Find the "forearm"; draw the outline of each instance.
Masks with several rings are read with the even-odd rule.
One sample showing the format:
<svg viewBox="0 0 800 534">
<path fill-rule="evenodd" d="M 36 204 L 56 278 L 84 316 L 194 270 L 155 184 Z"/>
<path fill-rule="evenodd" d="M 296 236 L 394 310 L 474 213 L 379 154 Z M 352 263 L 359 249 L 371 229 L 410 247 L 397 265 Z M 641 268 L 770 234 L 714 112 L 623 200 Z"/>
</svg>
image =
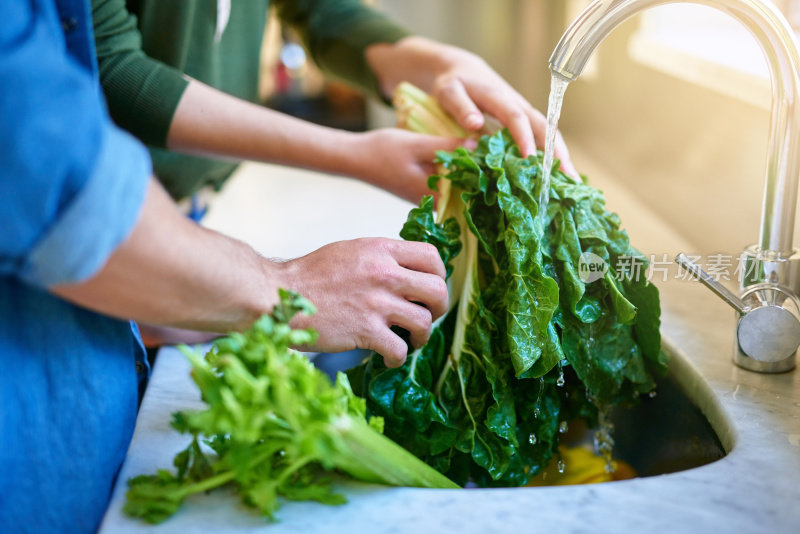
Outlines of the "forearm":
<svg viewBox="0 0 800 534">
<path fill-rule="evenodd" d="M 268 261 L 258 256 L 249 246 L 204 228 L 188 220 L 176 210 L 171 200 L 155 180 L 151 180 L 140 218 L 129 237 L 116 249 L 102 269 L 94 276 L 84 282 L 51 287 L 54 293 L 77 304 L 112 316 L 177 327 L 223 332 L 246 327 L 262 314 L 269 312 L 276 302 L 281 264 Z"/>
<path fill-rule="evenodd" d="M 174 150 L 198 155 L 229 159 L 260 161 L 302 167 L 325 172 L 362 177 L 362 172 L 353 154 L 363 135 L 321 126 L 233 97 L 193 79 L 180 100 L 170 127 L 167 140 L 168 147 Z"/>
<path fill-rule="evenodd" d="M 432 321 L 449 308 L 444 266 L 435 248 L 430 244 L 386 239 L 362 239 L 329 244 L 305 256 L 283 263 L 265 260 L 244 244 L 199 226 L 182 216 L 158 183 L 151 179 L 142 213 L 130 236 L 114 251 L 103 268 L 86 281 L 49 287 L 50 291 L 71 302 L 108 315 L 156 325 L 219 332 L 237 331 L 247 327 L 278 303 L 278 288 L 295 291 L 309 299 L 318 309 L 312 317 L 301 316 L 293 321 L 295 327 L 316 329 L 320 337 L 310 350 L 340 352 L 359 347 L 378 350 L 392 366 L 403 364 L 408 344 L 390 329 L 391 324 L 409 330 L 413 346 L 421 346 L 430 334 Z"/>
</svg>

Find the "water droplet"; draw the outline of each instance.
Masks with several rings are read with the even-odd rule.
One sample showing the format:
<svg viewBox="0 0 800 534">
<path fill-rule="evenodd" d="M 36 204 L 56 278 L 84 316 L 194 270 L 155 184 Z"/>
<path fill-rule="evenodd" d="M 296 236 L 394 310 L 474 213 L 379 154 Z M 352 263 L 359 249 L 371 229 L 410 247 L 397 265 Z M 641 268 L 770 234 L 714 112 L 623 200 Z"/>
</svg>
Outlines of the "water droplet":
<svg viewBox="0 0 800 534">
<path fill-rule="evenodd" d="M 568 430 L 568 423 L 565 419 L 564 421 L 561 421 L 559 427 L 559 433 L 566 433 Z"/>
<path fill-rule="evenodd" d="M 563 460 L 559 460 L 557 466 L 558 472 L 562 474 L 565 472 L 565 462 L 564 464 Z"/>
<path fill-rule="evenodd" d="M 564 376 L 563 371 L 562 369 L 559 369 L 559 375 L 557 379 L 556 384 L 558 387 L 563 387 L 565 384 L 565 380 Z"/>
<path fill-rule="evenodd" d="M 615 462 L 606 462 L 604 468 L 605 472 L 609 474 L 615 473 L 616 469 L 614 463 Z"/>
<path fill-rule="evenodd" d="M 533 414 L 535 418 L 539 418 L 540 412 L 540 406 L 543 393 L 545 385 L 544 377 L 540 377 L 539 382 L 536 401 L 535 401 Z"/>
<path fill-rule="evenodd" d="M 537 438 L 535 434 L 533 433 L 532 432 L 529 436 L 528 441 L 531 445 L 535 445 L 537 442 Z"/>
<path fill-rule="evenodd" d="M 654 390 L 648 393 L 650 398 L 655 398 L 657 396 L 657 392 Z"/>
</svg>

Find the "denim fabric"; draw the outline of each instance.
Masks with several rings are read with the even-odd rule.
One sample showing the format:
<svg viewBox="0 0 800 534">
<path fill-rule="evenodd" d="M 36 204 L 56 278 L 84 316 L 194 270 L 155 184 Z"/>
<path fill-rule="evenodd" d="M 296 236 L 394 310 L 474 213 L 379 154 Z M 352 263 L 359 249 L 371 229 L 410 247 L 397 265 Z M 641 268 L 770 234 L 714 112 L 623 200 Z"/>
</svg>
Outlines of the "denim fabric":
<svg viewBox="0 0 800 534">
<path fill-rule="evenodd" d="M 131 322 L 109 318 L 65 302 L 46 291 L 53 285 L 83 280 L 95 274 L 132 229 L 139 214 L 152 167 L 144 147 L 110 123 L 99 87 L 88 0 L 17 0 L 0 2 L 0 259 L 0 532 L 94 533 L 100 522 L 135 425 L 138 383 L 147 374 L 144 352 L 136 327 Z"/>
</svg>

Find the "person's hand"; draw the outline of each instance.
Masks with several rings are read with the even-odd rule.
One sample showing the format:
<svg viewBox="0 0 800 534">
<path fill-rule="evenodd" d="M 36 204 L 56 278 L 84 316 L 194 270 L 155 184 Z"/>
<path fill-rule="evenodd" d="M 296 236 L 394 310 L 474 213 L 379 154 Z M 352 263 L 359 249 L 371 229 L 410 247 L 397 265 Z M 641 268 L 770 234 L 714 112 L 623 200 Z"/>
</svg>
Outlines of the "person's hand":
<svg viewBox="0 0 800 534">
<path fill-rule="evenodd" d="M 318 309 L 314 316 L 296 318 L 291 325 L 295 327 L 313 327 L 320 335 L 315 345 L 303 349 L 338 352 L 359 348 L 374 350 L 381 354 L 389 367 L 398 367 L 404 363 L 407 353 L 406 342 L 391 330 L 391 326 L 399 326 L 410 332 L 410 343 L 415 347 L 423 346 L 430 336 L 432 321 L 448 310 L 448 295 L 445 280 L 445 269 L 436 249 L 431 244 L 380 238 L 366 238 L 329 244 L 305 256 L 285 263 L 282 285 L 299 293 L 310 300 Z"/>
<path fill-rule="evenodd" d="M 435 76 L 432 86 L 432 93 L 446 110 L 457 120 L 462 127 L 470 131 L 480 130 L 484 125 L 484 112 L 495 118 L 503 125 L 508 128 L 524 157 L 535 154 L 537 147 L 544 149 L 547 123 L 546 117 L 536 109 L 504 80 L 481 58 L 465 51 L 459 50 L 453 54 L 448 66 Z M 560 133 L 556 133 L 554 156 L 561 160 L 563 170 L 577 178 L 578 174 L 571 162 L 567 147 Z"/>
<path fill-rule="evenodd" d="M 435 173 L 435 155 L 438 150 L 451 151 L 460 146 L 474 148 L 475 142 L 471 140 L 433 136 L 414 133 L 396 128 L 387 128 L 369 131 L 359 135 L 359 168 L 356 176 L 371 184 L 394 194 L 417 205 L 424 195 L 437 195 L 427 186 L 427 180 L 430 175 Z"/>
<path fill-rule="evenodd" d="M 399 82 L 407 80 L 435 96 L 446 110 L 468 131 L 479 131 L 484 125 L 484 113 L 493 117 L 509 130 L 524 156 L 534 154 L 537 147 L 544 149 L 547 123 L 546 117 L 532 106 L 481 58 L 463 49 L 442 44 L 422 37 L 412 36 L 401 40 L 392 45 L 382 44 L 373 45 L 367 51 L 367 58 L 378 76 L 384 90 L 388 95 Z M 578 177 L 561 134 L 557 133 L 554 155 L 561 160 L 563 170 L 569 174 Z"/>
</svg>

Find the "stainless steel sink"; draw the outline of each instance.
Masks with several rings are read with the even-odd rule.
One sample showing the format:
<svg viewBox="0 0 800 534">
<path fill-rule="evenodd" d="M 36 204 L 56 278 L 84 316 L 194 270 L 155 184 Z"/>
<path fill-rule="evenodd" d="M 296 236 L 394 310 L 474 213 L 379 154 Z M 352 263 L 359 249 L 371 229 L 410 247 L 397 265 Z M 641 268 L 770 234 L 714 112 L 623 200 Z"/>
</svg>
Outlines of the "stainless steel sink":
<svg viewBox="0 0 800 534">
<path fill-rule="evenodd" d="M 639 476 L 652 476 L 690 469 L 713 462 L 725 456 L 726 449 L 709 420 L 699 407 L 695 399 L 708 393 L 699 388 L 687 389 L 687 384 L 698 384 L 699 376 L 687 377 L 685 374 L 695 372 L 683 361 L 677 361 L 681 357 L 673 353 L 671 357 L 672 364 L 668 375 L 659 380 L 655 397 L 643 397 L 636 407 L 629 409 L 616 409 L 611 418 L 614 424 L 614 457 L 630 464 Z M 708 405 L 714 402 L 712 398 L 702 398 L 702 404 Z"/>
</svg>

